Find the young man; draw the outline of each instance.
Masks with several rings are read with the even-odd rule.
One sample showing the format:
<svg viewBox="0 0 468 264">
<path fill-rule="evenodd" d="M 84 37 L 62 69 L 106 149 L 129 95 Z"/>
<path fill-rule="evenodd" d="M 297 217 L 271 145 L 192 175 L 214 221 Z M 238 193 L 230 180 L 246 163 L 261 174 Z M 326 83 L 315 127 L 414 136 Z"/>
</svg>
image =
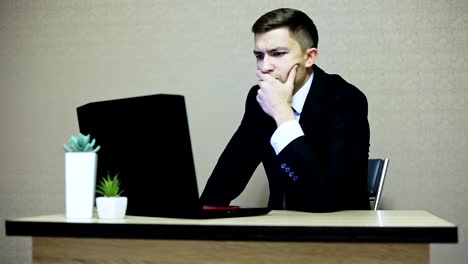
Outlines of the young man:
<svg viewBox="0 0 468 264">
<path fill-rule="evenodd" d="M 277 9 L 263 15 L 254 24 L 252 28 L 254 35 L 254 52 L 257 62 L 258 85 L 252 87 L 247 97 L 244 117 L 240 125 L 220 157 L 201 197 L 203 204 L 217 206 L 227 205 L 243 191 L 258 165 L 262 162 L 268 178 L 270 191 L 269 206 L 273 209 L 283 209 L 314 212 L 325 212 L 341 210 L 361 210 L 370 209 L 367 193 L 367 168 L 369 145 L 369 127 L 367 117 L 367 101 L 365 95 L 352 85 L 343 80 L 340 76 L 328 74 L 315 65 L 317 54 L 318 34 L 313 21 L 303 12 L 292 9 Z"/>
</svg>

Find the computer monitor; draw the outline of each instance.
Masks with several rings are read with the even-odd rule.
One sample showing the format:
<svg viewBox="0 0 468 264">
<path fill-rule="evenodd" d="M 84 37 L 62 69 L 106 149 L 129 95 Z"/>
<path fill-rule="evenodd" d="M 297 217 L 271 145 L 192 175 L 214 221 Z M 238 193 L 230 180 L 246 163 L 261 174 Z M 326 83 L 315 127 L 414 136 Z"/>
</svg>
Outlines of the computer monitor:
<svg viewBox="0 0 468 264">
<path fill-rule="evenodd" d="M 183 217 L 202 207 L 199 201 L 191 143 L 184 97 L 179 95 L 158 94 L 153 95 L 112 100 L 88 103 L 77 108 L 79 127 L 82 134 L 89 134 L 96 139 L 96 144 L 101 146 L 98 155 L 97 182 L 109 173 L 113 176 L 118 173 L 124 191 L 122 195 L 128 197 L 127 214 L 141 216 L 164 216 Z"/>
</svg>

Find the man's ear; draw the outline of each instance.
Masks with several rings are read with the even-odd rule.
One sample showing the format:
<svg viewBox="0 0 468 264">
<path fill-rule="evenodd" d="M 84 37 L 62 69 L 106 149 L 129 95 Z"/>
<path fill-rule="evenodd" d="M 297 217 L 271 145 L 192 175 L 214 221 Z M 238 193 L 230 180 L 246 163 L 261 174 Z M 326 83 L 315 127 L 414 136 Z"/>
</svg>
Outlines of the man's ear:
<svg viewBox="0 0 468 264">
<path fill-rule="evenodd" d="M 308 68 L 312 67 L 315 63 L 316 60 L 318 56 L 318 50 L 315 48 L 309 48 L 311 49 L 307 49 L 304 56 L 305 56 L 305 62 L 304 64 L 306 68 Z"/>
</svg>

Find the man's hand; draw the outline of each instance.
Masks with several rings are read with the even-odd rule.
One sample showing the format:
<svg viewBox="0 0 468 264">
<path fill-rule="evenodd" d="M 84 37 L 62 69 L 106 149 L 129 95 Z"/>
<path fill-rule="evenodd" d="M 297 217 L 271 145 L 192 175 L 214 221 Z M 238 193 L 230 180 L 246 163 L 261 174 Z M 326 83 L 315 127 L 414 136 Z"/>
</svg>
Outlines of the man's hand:
<svg viewBox="0 0 468 264">
<path fill-rule="evenodd" d="M 265 113 L 271 116 L 276 122 L 277 126 L 279 126 L 283 123 L 290 120 L 294 120 L 295 118 L 293 111 L 291 107 L 291 102 L 294 89 L 294 82 L 298 66 L 296 63 L 289 72 L 287 79 L 284 83 L 278 80 L 269 74 L 262 73 L 260 70 L 257 70 L 257 77 L 260 79 L 258 84 L 260 88 L 258 91 L 256 99 Z"/>
</svg>

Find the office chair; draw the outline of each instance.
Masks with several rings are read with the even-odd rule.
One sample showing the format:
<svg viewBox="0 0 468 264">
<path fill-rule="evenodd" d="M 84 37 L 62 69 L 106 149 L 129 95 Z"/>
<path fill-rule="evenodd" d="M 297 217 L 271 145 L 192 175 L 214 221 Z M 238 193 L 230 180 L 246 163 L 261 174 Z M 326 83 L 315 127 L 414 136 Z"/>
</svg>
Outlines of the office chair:
<svg viewBox="0 0 468 264">
<path fill-rule="evenodd" d="M 389 159 L 385 158 L 386 159 L 368 159 L 368 187 L 369 201 L 374 201 L 373 209 L 374 211 L 378 209 L 384 182 L 388 166 Z"/>
</svg>

